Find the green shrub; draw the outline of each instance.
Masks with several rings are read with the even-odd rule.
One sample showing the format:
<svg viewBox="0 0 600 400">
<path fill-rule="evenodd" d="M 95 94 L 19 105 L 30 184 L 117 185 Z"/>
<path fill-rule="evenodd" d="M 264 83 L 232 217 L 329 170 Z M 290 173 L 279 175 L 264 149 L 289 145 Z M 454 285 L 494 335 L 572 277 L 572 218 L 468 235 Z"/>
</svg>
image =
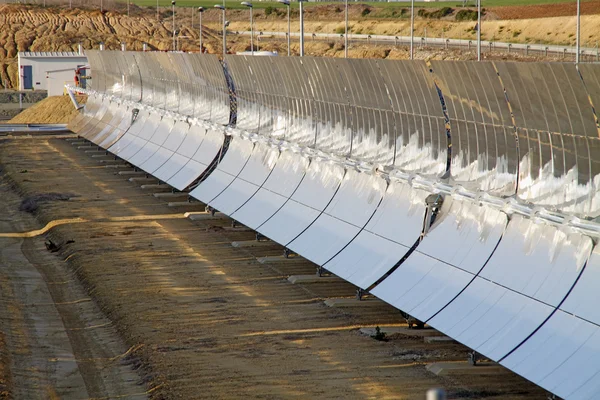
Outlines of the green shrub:
<svg viewBox="0 0 600 400">
<path fill-rule="evenodd" d="M 453 9 L 449 7 L 443 7 L 431 13 L 430 13 L 428 17 L 430 18 L 434 18 L 439 19 L 447 16 L 453 13 Z"/>
<path fill-rule="evenodd" d="M 371 10 L 368 8 L 364 8 L 362 12 L 361 11 L 361 16 L 364 17 L 370 14 Z"/>
<path fill-rule="evenodd" d="M 267 6 L 265 9 L 265 15 L 269 16 L 270 15 L 274 12 L 275 9 L 271 6 Z"/>
<path fill-rule="evenodd" d="M 344 26 L 340 26 L 335 29 L 335 33 L 338 34 L 344 34 L 345 32 L 345 28 Z"/>
<path fill-rule="evenodd" d="M 456 15 L 456 17 L 455 17 L 457 21 L 476 21 L 478 16 L 477 11 L 473 10 L 460 10 Z"/>
</svg>

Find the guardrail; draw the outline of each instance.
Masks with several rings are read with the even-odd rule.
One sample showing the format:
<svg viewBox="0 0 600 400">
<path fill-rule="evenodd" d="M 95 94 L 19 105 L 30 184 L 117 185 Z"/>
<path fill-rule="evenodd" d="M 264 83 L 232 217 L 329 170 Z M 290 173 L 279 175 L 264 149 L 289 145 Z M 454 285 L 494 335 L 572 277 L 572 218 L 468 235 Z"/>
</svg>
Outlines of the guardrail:
<svg viewBox="0 0 600 400">
<path fill-rule="evenodd" d="M 575 56 L 577 50 L 575 46 L 568 46 L 547 44 L 529 43 L 512 43 L 486 40 L 481 42 L 483 51 L 488 50 L 512 52 L 520 52 L 524 54 L 535 53 L 542 53 L 546 55 L 552 54 L 561 56 L 565 58 L 568 56 Z M 415 46 L 433 46 L 437 47 L 471 49 L 475 50 L 477 45 L 476 40 L 445 38 L 440 38 L 421 36 L 413 36 Z M 348 34 L 349 41 L 358 41 L 389 44 L 394 43 L 395 46 L 410 45 L 410 36 L 371 35 L 363 34 Z M 600 62 L 600 49 L 597 47 L 582 47 L 579 54 L 589 61 Z M 304 35 L 307 39 L 330 40 L 344 40 L 344 34 L 326 33 L 312 33 Z M 260 31 L 254 34 L 259 37 L 287 38 L 287 32 L 264 31 Z M 235 34 L 249 36 L 250 31 L 236 31 Z M 295 32 L 291 32 L 290 37 L 299 38 L 300 34 Z"/>
</svg>

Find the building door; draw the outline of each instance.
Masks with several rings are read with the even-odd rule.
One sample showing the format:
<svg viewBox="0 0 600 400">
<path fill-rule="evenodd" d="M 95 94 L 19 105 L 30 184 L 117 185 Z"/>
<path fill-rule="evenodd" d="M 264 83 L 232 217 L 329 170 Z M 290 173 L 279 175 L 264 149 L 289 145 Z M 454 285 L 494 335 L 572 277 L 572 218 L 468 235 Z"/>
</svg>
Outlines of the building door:
<svg viewBox="0 0 600 400">
<path fill-rule="evenodd" d="M 23 76 L 22 74 L 23 84 L 23 88 L 26 89 L 33 89 L 32 65 L 24 65 L 26 66 L 22 66 L 23 70 Z"/>
<path fill-rule="evenodd" d="M 80 72 L 80 87 L 82 88 L 86 88 L 86 79 L 83 77 L 87 76 L 87 69 L 81 67 L 84 67 L 84 65 L 78 65 L 78 67 L 77 67 Z"/>
</svg>

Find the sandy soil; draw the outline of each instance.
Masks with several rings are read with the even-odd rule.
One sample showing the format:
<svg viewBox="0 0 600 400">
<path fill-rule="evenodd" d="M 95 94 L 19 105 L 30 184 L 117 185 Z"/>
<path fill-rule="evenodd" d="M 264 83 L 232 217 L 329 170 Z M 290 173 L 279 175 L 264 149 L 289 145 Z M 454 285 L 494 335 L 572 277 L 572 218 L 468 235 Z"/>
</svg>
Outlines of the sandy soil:
<svg viewBox="0 0 600 400">
<path fill-rule="evenodd" d="M 136 384 L 142 379 L 125 362 L 127 358 L 127 349 L 117 333 L 114 327 L 85 292 L 62 260 L 47 251 L 43 236 L 23 237 L 21 233 L 29 231 L 39 226 L 34 216 L 19 210 L 22 201 L 10 177 L 3 173 L 0 177 L 0 208 L 4 211 L 0 220 L 0 306 L 0 399 L 116 398 L 122 396 L 134 399 L 146 399 L 144 386 Z"/>
<path fill-rule="evenodd" d="M 52 297 L 56 304 L 86 298 L 93 301 L 77 302 L 99 307 L 131 351 L 124 363 L 135 368 L 152 399 L 231 398 L 337 398 L 420 399 L 429 387 L 446 387 L 451 398 L 544 399 L 544 391 L 508 371 L 492 375 L 454 375 L 445 379 L 426 372 L 425 363 L 443 360 L 465 360 L 467 349 L 454 343 L 425 344 L 420 337 L 397 335 L 387 342 L 379 342 L 358 333 L 358 326 L 402 325 L 398 312 L 385 304 L 337 310 L 323 306 L 324 297 L 353 297 L 354 287 L 342 281 L 312 285 L 292 285 L 285 279 L 292 274 L 314 274 L 314 265 L 300 258 L 270 265 L 259 264 L 255 257 L 281 254 L 282 248 L 272 243 L 241 249 L 230 246 L 233 240 L 253 240 L 254 233 L 242 227 L 231 228 L 228 218 L 193 222 L 182 217 L 187 208 L 172 208 L 115 172 L 119 169 L 103 167 L 98 159 L 77 149 L 64 139 L 41 137 L 30 140 L 4 140 L 0 145 L 0 162 L 8 180 L 13 182 L 11 200 L 4 206 L 11 211 L 9 222 L 23 218 L 30 221 L 23 231 L 55 221 L 69 219 L 43 234 L 61 248 L 52 254 L 40 247 L 41 236 L 28 254 L 54 258 L 70 275 L 58 277 L 41 274 L 48 288 L 63 286 L 50 283 L 73 281 L 85 289 L 85 293 L 73 293 L 66 299 Z M 31 367 L 30 359 L 15 356 L 36 346 L 5 339 L 7 349 L 0 346 L 0 369 L 6 368 L 5 355 L 9 353 L 11 373 L 3 384 L 10 394 L 23 389 L 40 391 L 23 382 L 17 386 L 18 372 Z M 40 201 L 34 219 L 18 210 L 19 198 L 53 192 L 69 194 L 70 201 Z M 1 320 L 0 331 L 5 337 L 34 317 L 22 312 L 15 317 Z M 87 346 L 103 349 L 116 340 L 99 334 Z M 22 310 L 24 299 L 9 299 Z M 78 347 L 70 340 L 77 359 L 99 356 L 77 357 Z M 26 239 L 9 238 L 13 244 Z M 8 300 L 2 290 L 2 301 Z"/>
<path fill-rule="evenodd" d="M 68 124 L 79 112 L 75 107 L 68 96 L 53 96 L 45 99 L 20 113 L 7 123 L 21 124 L 25 123 L 34 124 Z M 87 101 L 87 96 L 76 96 L 78 103 L 82 105 Z"/>
</svg>

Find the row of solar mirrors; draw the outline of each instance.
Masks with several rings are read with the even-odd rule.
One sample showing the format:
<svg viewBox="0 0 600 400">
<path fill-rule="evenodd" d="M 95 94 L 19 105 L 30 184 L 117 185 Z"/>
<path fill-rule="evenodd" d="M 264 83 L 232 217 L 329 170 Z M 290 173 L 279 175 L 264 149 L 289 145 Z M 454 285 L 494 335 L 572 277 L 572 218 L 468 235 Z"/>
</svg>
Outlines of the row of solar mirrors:
<svg viewBox="0 0 600 400">
<path fill-rule="evenodd" d="M 591 399 L 600 397 L 600 314 L 595 287 L 600 277 L 600 250 L 590 236 L 492 208 L 462 197 L 436 195 L 413 183 L 357 167 L 357 160 L 380 170 L 400 170 L 465 182 L 496 195 L 516 195 L 529 192 L 563 210 L 582 211 L 581 217 L 596 210 L 597 123 L 591 101 L 600 100 L 600 90 L 594 93 L 573 80 L 569 98 L 562 94 L 569 125 L 552 127 L 544 107 L 558 102 L 553 100 L 530 112 L 545 115 L 544 132 L 523 116 L 526 127 L 519 126 L 520 110 L 510 90 L 496 82 L 526 82 L 526 77 L 557 70 L 570 74 L 570 67 L 534 63 L 519 65 L 484 63 L 479 71 L 465 63 L 379 62 L 364 60 L 325 60 L 226 56 L 224 62 L 207 55 L 96 52 L 89 54 L 94 84 L 84 111 L 69 126 L 72 131 L 149 174 L 217 210 L 506 367 L 565 399 Z M 542 163 L 542 133 L 561 140 L 550 144 L 551 165 L 562 165 L 563 170 L 532 174 L 532 148 L 539 149 L 537 161 Z M 487 77 L 496 80 L 471 91 L 455 89 L 472 79 L 475 89 L 481 80 L 481 71 L 496 72 Z M 288 70 L 307 78 L 284 83 L 275 80 Z M 573 165 L 567 171 L 567 140 L 574 142 Z M 472 144 L 477 150 L 472 160 L 460 152 Z M 357 73 L 368 66 L 377 77 L 363 78 Z M 351 70 L 356 72 L 356 83 L 346 82 Z M 600 77 L 598 68 L 589 68 L 588 76 Z M 447 163 L 450 136 L 452 141 L 451 163 Z M 578 166 L 586 163 L 588 167 L 582 175 Z M 406 72 L 394 77 L 390 71 Z M 575 104 L 580 113 L 577 126 Z M 537 132 L 537 142 L 528 135 Z"/>
</svg>

